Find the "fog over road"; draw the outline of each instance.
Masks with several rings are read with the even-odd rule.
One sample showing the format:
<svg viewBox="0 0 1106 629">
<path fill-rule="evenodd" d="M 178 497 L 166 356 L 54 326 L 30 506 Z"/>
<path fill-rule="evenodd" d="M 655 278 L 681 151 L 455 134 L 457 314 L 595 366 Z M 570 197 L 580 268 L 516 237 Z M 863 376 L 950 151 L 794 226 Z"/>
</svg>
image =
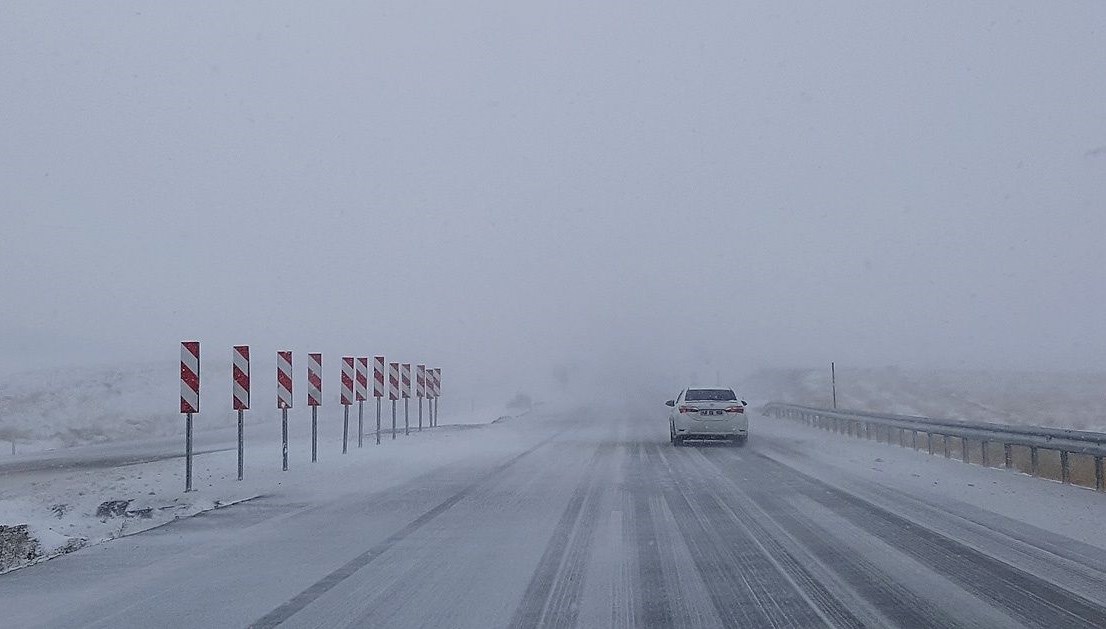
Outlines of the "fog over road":
<svg viewBox="0 0 1106 629">
<path fill-rule="evenodd" d="M 792 465 L 808 454 L 765 429 L 768 419 L 754 418 L 752 440 L 745 448 L 669 446 L 663 422 L 595 411 L 528 417 L 466 432 L 474 439 L 502 440 L 503 448 L 466 457 L 387 490 L 316 502 L 290 501 L 278 492 L 0 576 L 0 593 L 7 626 L 170 627 L 533 627 L 670 626 L 829 627 L 1099 627 L 1106 626 L 1106 551 L 951 499 L 940 503 L 902 493 L 864 477 L 819 479 Z"/>
</svg>

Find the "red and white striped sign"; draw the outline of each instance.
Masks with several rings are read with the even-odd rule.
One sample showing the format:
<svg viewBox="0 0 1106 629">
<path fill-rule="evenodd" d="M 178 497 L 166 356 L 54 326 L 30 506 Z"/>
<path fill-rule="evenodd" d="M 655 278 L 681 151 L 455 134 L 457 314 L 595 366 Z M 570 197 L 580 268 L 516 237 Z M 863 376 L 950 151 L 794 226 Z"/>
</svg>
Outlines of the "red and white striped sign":
<svg viewBox="0 0 1106 629">
<path fill-rule="evenodd" d="M 308 398 L 307 405 L 316 407 L 321 405 L 322 395 L 322 353 L 308 353 Z"/>
<path fill-rule="evenodd" d="M 416 397 L 421 398 L 426 397 L 426 366 L 420 363 L 416 368 Z"/>
<path fill-rule="evenodd" d="M 181 380 L 180 413 L 199 413 L 199 393 L 200 387 L 199 356 L 200 352 L 199 341 L 181 342 Z"/>
<path fill-rule="evenodd" d="M 342 357 L 341 384 L 341 389 L 340 396 L 342 405 L 352 405 L 354 396 L 355 361 L 354 357 Z"/>
<path fill-rule="evenodd" d="M 357 401 L 365 401 L 368 397 L 368 357 L 358 357 L 356 365 L 355 384 L 355 397 Z"/>
<path fill-rule="evenodd" d="M 433 371 L 433 384 L 434 398 L 439 398 L 441 395 L 441 369 L 436 367 Z"/>
<path fill-rule="evenodd" d="M 435 372 L 434 368 L 427 368 L 425 376 L 425 391 L 427 399 L 433 399 L 435 396 L 434 382 Z"/>
<path fill-rule="evenodd" d="M 400 371 L 399 363 L 395 362 L 391 362 L 389 365 L 389 378 L 388 395 L 389 399 L 394 401 L 399 399 L 400 380 L 399 369 Z"/>
<path fill-rule="evenodd" d="M 406 399 L 411 397 L 411 364 L 407 363 L 403 363 L 401 366 L 401 396 Z"/>
<path fill-rule="evenodd" d="M 250 362 L 248 346 L 234 346 L 232 354 L 233 404 L 233 410 L 248 410 L 250 405 Z"/>
<path fill-rule="evenodd" d="M 374 397 L 383 398 L 385 394 L 385 356 L 374 356 Z"/>
<path fill-rule="evenodd" d="M 277 409 L 289 409 L 293 407 L 292 351 L 277 351 Z"/>
</svg>

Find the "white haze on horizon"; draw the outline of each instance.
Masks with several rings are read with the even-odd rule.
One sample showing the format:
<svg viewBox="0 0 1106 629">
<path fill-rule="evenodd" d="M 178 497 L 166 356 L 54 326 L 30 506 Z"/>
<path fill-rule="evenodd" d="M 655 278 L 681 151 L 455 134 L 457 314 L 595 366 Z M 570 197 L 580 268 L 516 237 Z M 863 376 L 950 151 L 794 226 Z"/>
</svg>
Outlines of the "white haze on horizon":
<svg viewBox="0 0 1106 629">
<path fill-rule="evenodd" d="M 323 351 L 331 368 L 344 353 L 437 364 L 458 397 L 554 387 L 558 368 L 617 391 L 671 388 L 692 379 L 733 381 L 760 367 L 901 365 L 925 368 L 1104 371 L 1106 287 L 1106 4 L 1095 2 L 875 2 L 515 3 L 487 2 L 161 3 L 6 3 L 0 10 L 0 214 L 0 374 L 63 365 L 176 360 L 179 340 L 200 339 L 208 360 L 229 354 L 232 343 L 251 343 L 261 377 L 269 377 L 274 350 Z"/>
</svg>

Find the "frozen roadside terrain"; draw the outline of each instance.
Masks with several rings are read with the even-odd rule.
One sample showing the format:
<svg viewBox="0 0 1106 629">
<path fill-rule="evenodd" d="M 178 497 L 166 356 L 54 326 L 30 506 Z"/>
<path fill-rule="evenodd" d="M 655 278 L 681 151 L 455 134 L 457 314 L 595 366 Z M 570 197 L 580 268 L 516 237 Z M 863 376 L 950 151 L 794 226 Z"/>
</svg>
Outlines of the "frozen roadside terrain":
<svg viewBox="0 0 1106 629">
<path fill-rule="evenodd" d="M 243 482 L 236 481 L 236 443 L 233 431 L 218 432 L 226 441 L 210 441 L 194 458 L 194 492 L 184 493 L 183 442 L 158 457 L 137 457 L 139 463 L 116 463 L 115 454 L 129 446 L 137 453 L 151 446 L 161 453 L 163 440 L 138 441 L 111 447 L 107 465 L 95 455 L 105 447 L 80 448 L 84 456 L 74 458 L 71 451 L 60 450 L 16 457 L 18 461 L 4 462 L 13 457 L 0 457 L 0 527 L 27 527 L 26 550 L 19 552 L 8 542 L 0 572 L 60 553 L 155 527 L 175 519 L 277 491 L 295 497 L 302 491 L 305 500 L 335 499 L 346 492 L 372 491 L 390 486 L 462 457 L 455 445 L 463 437 L 465 449 L 481 449 L 483 441 L 464 428 L 480 428 L 473 415 L 464 423 L 450 423 L 405 436 L 401 417 L 396 440 L 390 437 L 390 420 L 378 446 L 372 431 L 365 435 L 363 448 L 357 448 L 356 421 L 352 423 L 348 454 L 341 455 L 341 419 L 335 408 L 327 417 L 320 416 L 319 463 L 310 463 L 310 420 L 303 415 L 290 420 L 289 472 L 282 472 L 279 422 L 247 426 L 246 470 Z M 485 417 L 486 424 L 509 416 L 497 415 Z"/>
<path fill-rule="evenodd" d="M 343 455 L 336 453 L 330 428 L 323 463 L 308 465 L 301 437 L 293 467 L 280 487 L 256 498 L 0 576 L 0 599 L 7 603 L 5 622 L 21 627 L 128 626 L 365 627 L 369 626 L 532 627 L 538 626 L 703 627 L 1106 627 L 1106 549 L 1098 532 L 1106 505 L 1097 493 L 889 446 L 841 438 L 753 414 L 749 445 L 669 444 L 663 413 L 630 413 L 596 404 L 568 412 L 536 412 L 523 419 L 417 435 Z"/>
<path fill-rule="evenodd" d="M 403 402 L 397 404 L 398 439 L 382 434 L 382 446 L 375 446 L 375 400 L 366 401 L 364 448 L 357 449 L 357 406 L 351 409 L 349 454 L 341 455 L 342 411 L 337 403 L 319 409 L 319 464 L 310 464 L 310 411 L 299 407 L 290 412 L 290 472 L 281 472 L 280 420 L 275 409 L 247 411 L 245 481 L 236 481 L 236 419 L 232 413 L 203 413 L 196 417 L 194 492 L 184 494 L 183 421 L 178 413 L 165 413 L 177 393 L 175 387 L 164 387 L 162 381 L 174 382 L 175 374 L 141 365 L 132 368 L 55 372 L 51 378 L 35 377 L 16 378 L 5 383 L 13 402 L 5 410 L 0 426 L 21 435 L 18 454 L 0 449 L 0 572 L 87 545 L 145 530 L 176 519 L 274 491 L 308 491 L 313 495 L 385 487 L 452 460 L 452 445 L 462 429 L 524 414 L 520 409 L 492 408 L 443 414 L 439 428 L 417 432 L 418 400 L 411 400 L 410 416 L 411 436 L 404 437 Z M 391 431 L 390 403 L 383 402 L 383 430 Z M 155 395 L 138 395 L 144 386 L 157 391 Z M 359 477 L 356 485 L 348 482 L 350 475 Z M 56 447 L 73 442 L 87 445 Z"/>
<path fill-rule="evenodd" d="M 839 408 L 865 411 L 1010 424 L 1048 426 L 1106 432 L 1106 374 L 980 371 L 927 371 L 896 368 L 853 368 L 837 366 L 837 396 Z M 748 400 L 758 405 L 772 400 L 828 408 L 832 403 L 829 367 L 824 370 L 805 369 L 760 371 L 744 381 L 741 390 Z"/>
<path fill-rule="evenodd" d="M 184 422 L 179 411 L 179 368 L 175 360 L 145 363 L 124 363 L 94 367 L 57 369 L 26 372 L 0 378 L 0 463 L 10 454 L 14 440 L 16 453 L 150 438 L 183 436 Z M 230 408 L 229 353 L 226 361 L 203 361 L 201 411 L 196 418 L 196 433 L 235 427 L 237 418 Z M 501 416 L 518 414 L 522 409 L 491 403 L 474 408 L 470 402 L 446 398 L 443 402 L 449 424 L 483 423 Z M 267 421 L 275 418 L 275 391 L 271 376 L 267 368 L 263 374 L 255 374 L 253 384 L 253 410 L 247 413 L 247 422 Z M 339 409 L 336 386 L 325 386 L 325 403 Z M 411 399 L 411 419 L 415 423 L 417 415 L 417 399 Z M 374 399 L 365 403 L 366 415 L 375 412 Z M 402 401 L 398 411 L 402 422 Z M 324 377 L 337 377 L 328 371 Z M 385 400 L 385 413 L 390 413 Z"/>
<path fill-rule="evenodd" d="M 179 366 L 171 360 L 152 363 L 132 363 L 92 367 L 40 370 L 15 374 L 0 379 L 0 456 L 9 454 L 12 440 L 19 452 L 183 434 L 183 423 L 177 410 L 179 403 Z M 202 372 L 205 391 L 203 404 L 212 407 L 229 398 L 229 386 L 216 386 L 229 378 L 229 365 L 204 362 Z M 197 429 L 233 426 L 236 420 L 232 413 L 205 413 Z"/>
</svg>

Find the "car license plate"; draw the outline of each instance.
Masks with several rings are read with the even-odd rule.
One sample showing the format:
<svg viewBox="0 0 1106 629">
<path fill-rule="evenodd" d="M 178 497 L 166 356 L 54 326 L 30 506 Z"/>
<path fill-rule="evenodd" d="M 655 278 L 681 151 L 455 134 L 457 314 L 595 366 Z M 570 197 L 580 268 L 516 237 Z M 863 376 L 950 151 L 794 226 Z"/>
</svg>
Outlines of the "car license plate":
<svg viewBox="0 0 1106 629">
<path fill-rule="evenodd" d="M 720 410 L 709 409 L 707 410 L 701 410 L 699 415 L 706 416 L 722 415 L 724 411 Z"/>
</svg>

